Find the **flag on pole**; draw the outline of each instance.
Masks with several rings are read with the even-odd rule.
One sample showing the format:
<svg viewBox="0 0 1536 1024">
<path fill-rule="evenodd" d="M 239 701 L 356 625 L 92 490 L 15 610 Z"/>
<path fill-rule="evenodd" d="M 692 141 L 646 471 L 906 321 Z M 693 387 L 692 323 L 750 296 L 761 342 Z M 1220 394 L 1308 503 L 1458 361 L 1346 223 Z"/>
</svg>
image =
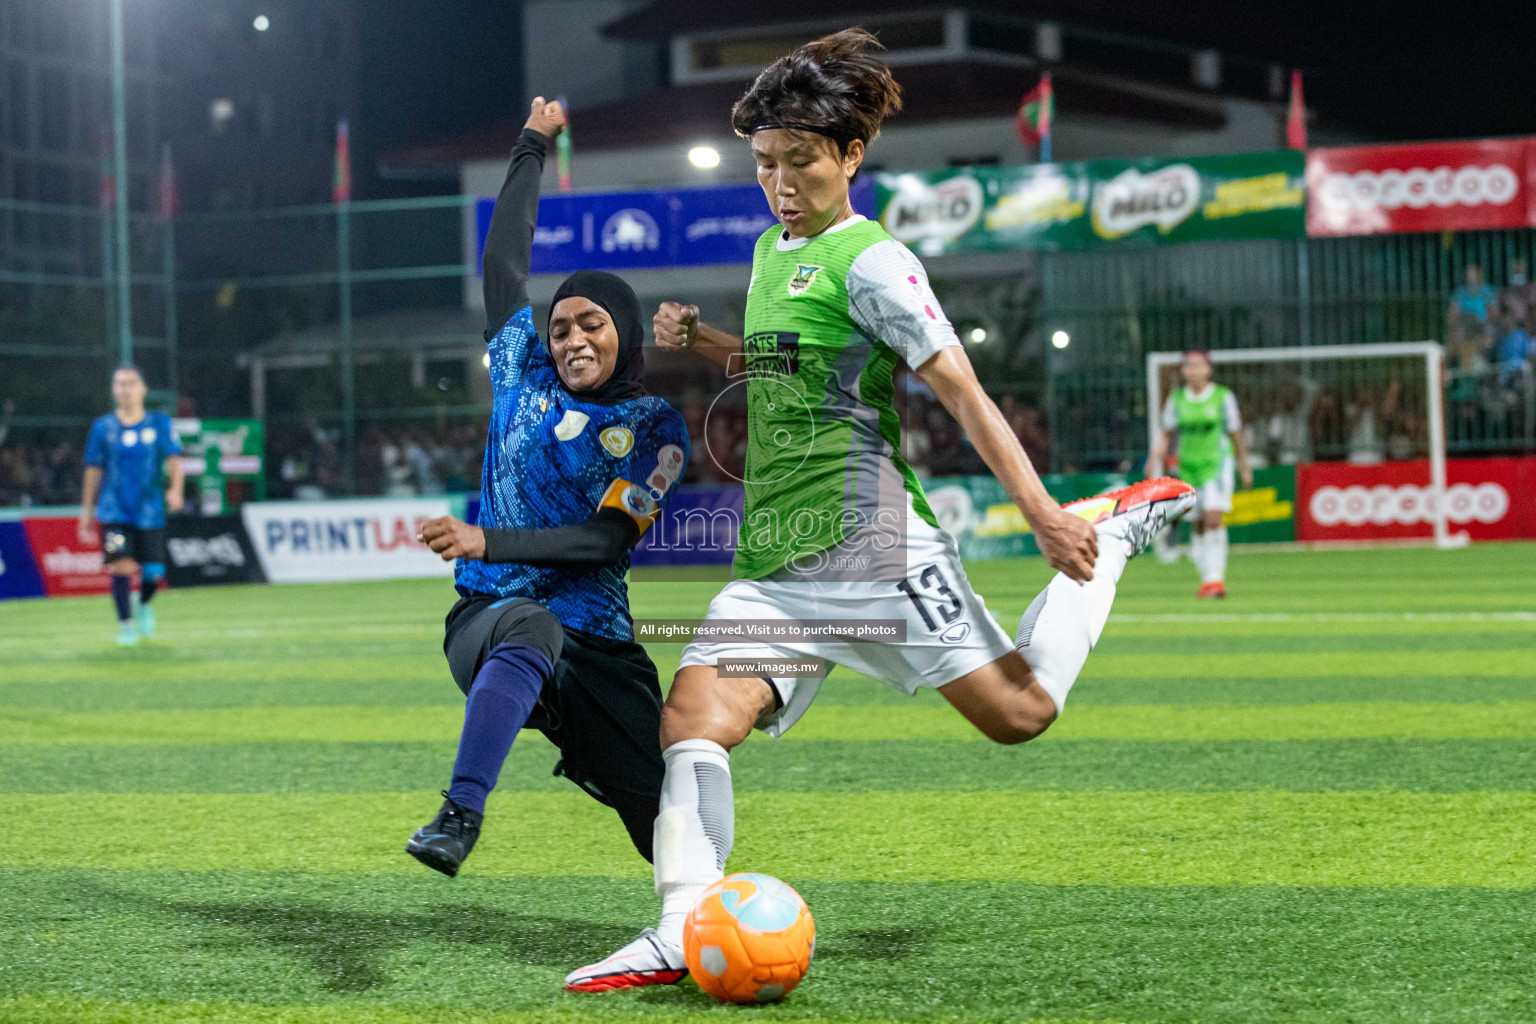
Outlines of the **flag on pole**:
<svg viewBox="0 0 1536 1024">
<path fill-rule="evenodd" d="M 334 204 L 349 203 L 352 197 L 352 176 L 350 156 L 349 125 L 347 120 L 340 120 L 337 127 L 332 196 Z"/>
<path fill-rule="evenodd" d="M 162 148 L 158 185 L 158 216 L 161 223 L 168 223 L 175 217 L 179 207 L 179 198 L 176 188 L 172 156 L 171 145 L 168 141 L 163 143 Z"/>
<path fill-rule="evenodd" d="M 1307 133 L 1305 117 L 1306 113 L 1303 95 L 1302 74 L 1301 70 L 1293 70 L 1291 77 L 1291 88 L 1286 131 L 1286 144 L 1289 149 L 1302 150 L 1307 149 Z"/>
<path fill-rule="evenodd" d="M 101 212 L 109 212 L 114 209 L 116 187 L 114 166 L 112 154 L 113 150 L 110 130 L 104 126 L 100 134 L 100 154 L 98 200 L 98 207 Z"/>
<path fill-rule="evenodd" d="M 1050 162 L 1050 137 L 1054 111 L 1054 99 L 1051 75 L 1047 72 L 1035 87 L 1025 95 L 1016 116 L 1017 131 L 1026 148 L 1039 148 L 1041 161 Z"/>
<path fill-rule="evenodd" d="M 569 192 L 571 188 L 570 166 L 572 147 L 569 107 L 564 96 L 559 96 L 557 100 L 566 116 L 565 129 L 556 138 L 557 154 L 557 170 L 560 192 Z"/>
</svg>

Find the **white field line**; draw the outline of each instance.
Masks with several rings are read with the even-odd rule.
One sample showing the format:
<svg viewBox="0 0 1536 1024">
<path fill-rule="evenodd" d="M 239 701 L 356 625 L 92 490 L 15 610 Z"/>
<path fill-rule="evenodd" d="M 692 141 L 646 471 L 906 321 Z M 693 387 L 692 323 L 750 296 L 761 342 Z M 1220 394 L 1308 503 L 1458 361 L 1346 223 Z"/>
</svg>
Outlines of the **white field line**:
<svg viewBox="0 0 1536 1024">
<path fill-rule="evenodd" d="M 1536 622 L 1536 611 L 1505 611 L 1501 612 L 1372 612 L 1350 613 L 1337 612 L 1321 613 L 1151 613 L 1112 613 L 1108 621 L 1126 623 L 1228 623 L 1347 622 Z"/>
<path fill-rule="evenodd" d="M 317 626 L 313 620 L 301 623 L 272 623 L 259 628 L 217 629 L 177 629 L 173 627 L 157 629 L 154 640 L 149 643 L 212 639 L 247 640 L 265 639 L 291 642 L 323 642 L 326 637 L 338 635 L 396 635 L 413 638 L 442 634 L 442 625 L 434 623 L 334 625 L 326 624 L 314 633 L 293 635 L 290 630 Z M 0 648 L 19 646 L 36 647 L 41 640 L 37 634 L 27 636 L 0 637 Z M 101 637 L 114 638 L 115 633 L 101 632 Z M 84 630 L 81 635 L 90 635 L 93 630 Z M 60 639 L 55 633 L 50 639 Z"/>
</svg>

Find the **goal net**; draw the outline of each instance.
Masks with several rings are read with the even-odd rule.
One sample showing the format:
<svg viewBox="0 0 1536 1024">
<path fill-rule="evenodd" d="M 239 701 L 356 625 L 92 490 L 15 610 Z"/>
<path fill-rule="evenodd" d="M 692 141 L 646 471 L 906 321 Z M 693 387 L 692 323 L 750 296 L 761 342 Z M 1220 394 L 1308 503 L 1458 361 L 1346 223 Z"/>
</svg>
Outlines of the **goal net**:
<svg viewBox="0 0 1536 1024">
<path fill-rule="evenodd" d="M 1447 511 L 1445 416 L 1442 389 L 1443 348 L 1439 343 L 1428 341 L 1334 346 L 1217 350 L 1209 352 L 1214 380 L 1232 390 L 1238 402 L 1253 467 L 1337 461 L 1365 465 L 1389 462 L 1425 462 L 1428 470 L 1422 486 L 1349 490 L 1322 498 L 1323 514 L 1343 521 L 1429 523 L 1437 545 L 1450 547 L 1466 541 L 1465 534 L 1453 535 Z M 1146 356 L 1150 451 L 1155 449 L 1161 433 L 1163 405 L 1174 388 L 1181 387 L 1181 352 L 1159 352 Z"/>
</svg>

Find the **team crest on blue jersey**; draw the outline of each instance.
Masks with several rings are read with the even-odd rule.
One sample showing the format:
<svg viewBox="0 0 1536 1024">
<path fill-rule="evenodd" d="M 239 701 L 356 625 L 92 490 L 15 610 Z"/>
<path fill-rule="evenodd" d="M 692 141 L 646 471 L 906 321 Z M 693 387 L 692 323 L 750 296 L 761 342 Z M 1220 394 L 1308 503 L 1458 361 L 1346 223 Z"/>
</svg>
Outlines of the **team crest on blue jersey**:
<svg viewBox="0 0 1536 1024">
<path fill-rule="evenodd" d="M 787 284 L 790 297 L 799 297 L 804 295 L 814 282 L 818 273 L 824 267 L 816 265 L 797 265 L 796 271 Z"/>
<path fill-rule="evenodd" d="M 634 443 L 633 433 L 627 427 L 615 426 L 604 429 L 599 435 L 599 439 L 604 448 L 615 458 L 621 458 L 629 453 Z"/>
<path fill-rule="evenodd" d="M 559 440 L 568 442 L 579 436 L 591 418 L 586 414 L 576 410 L 568 410 L 554 429 L 554 434 Z M 545 401 L 541 398 L 541 405 Z"/>
</svg>

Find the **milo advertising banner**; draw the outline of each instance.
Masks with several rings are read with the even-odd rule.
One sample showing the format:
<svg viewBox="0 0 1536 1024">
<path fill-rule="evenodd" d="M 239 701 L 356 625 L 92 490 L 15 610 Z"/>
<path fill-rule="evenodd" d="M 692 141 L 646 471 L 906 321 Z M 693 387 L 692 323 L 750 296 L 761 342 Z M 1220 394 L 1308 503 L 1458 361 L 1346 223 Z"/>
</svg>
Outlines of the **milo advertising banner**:
<svg viewBox="0 0 1536 1024">
<path fill-rule="evenodd" d="M 929 502 L 940 524 L 957 538 L 963 559 L 1006 558 L 1039 554 L 1039 550 L 1025 518 L 995 478 L 989 476 L 937 477 L 923 482 Z M 1234 494 L 1233 509 L 1226 517 L 1230 540 L 1235 543 L 1284 542 L 1296 540 L 1295 512 L 1296 468 L 1281 466 L 1254 470 L 1254 488 Z M 1067 475 L 1055 474 L 1041 478 L 1055 500 L 1064 503 L 1122 487 L 1138 477 L 1097 473 L 1080 473 Z"/>
<path fill-rule="evenodd" d="M 1306 198 L 1303 153 L 1289 150 L 1270 153 L 1174 159 L 1108 160 L 1073 163 L 951 169 L 876 176 L 878 217 L 887 231 L 922 255 L 1014 249 L 1081 249 L 1122 242 L 1170 244 L 1197 240 L 1304 236 Z"/>
</svg>

